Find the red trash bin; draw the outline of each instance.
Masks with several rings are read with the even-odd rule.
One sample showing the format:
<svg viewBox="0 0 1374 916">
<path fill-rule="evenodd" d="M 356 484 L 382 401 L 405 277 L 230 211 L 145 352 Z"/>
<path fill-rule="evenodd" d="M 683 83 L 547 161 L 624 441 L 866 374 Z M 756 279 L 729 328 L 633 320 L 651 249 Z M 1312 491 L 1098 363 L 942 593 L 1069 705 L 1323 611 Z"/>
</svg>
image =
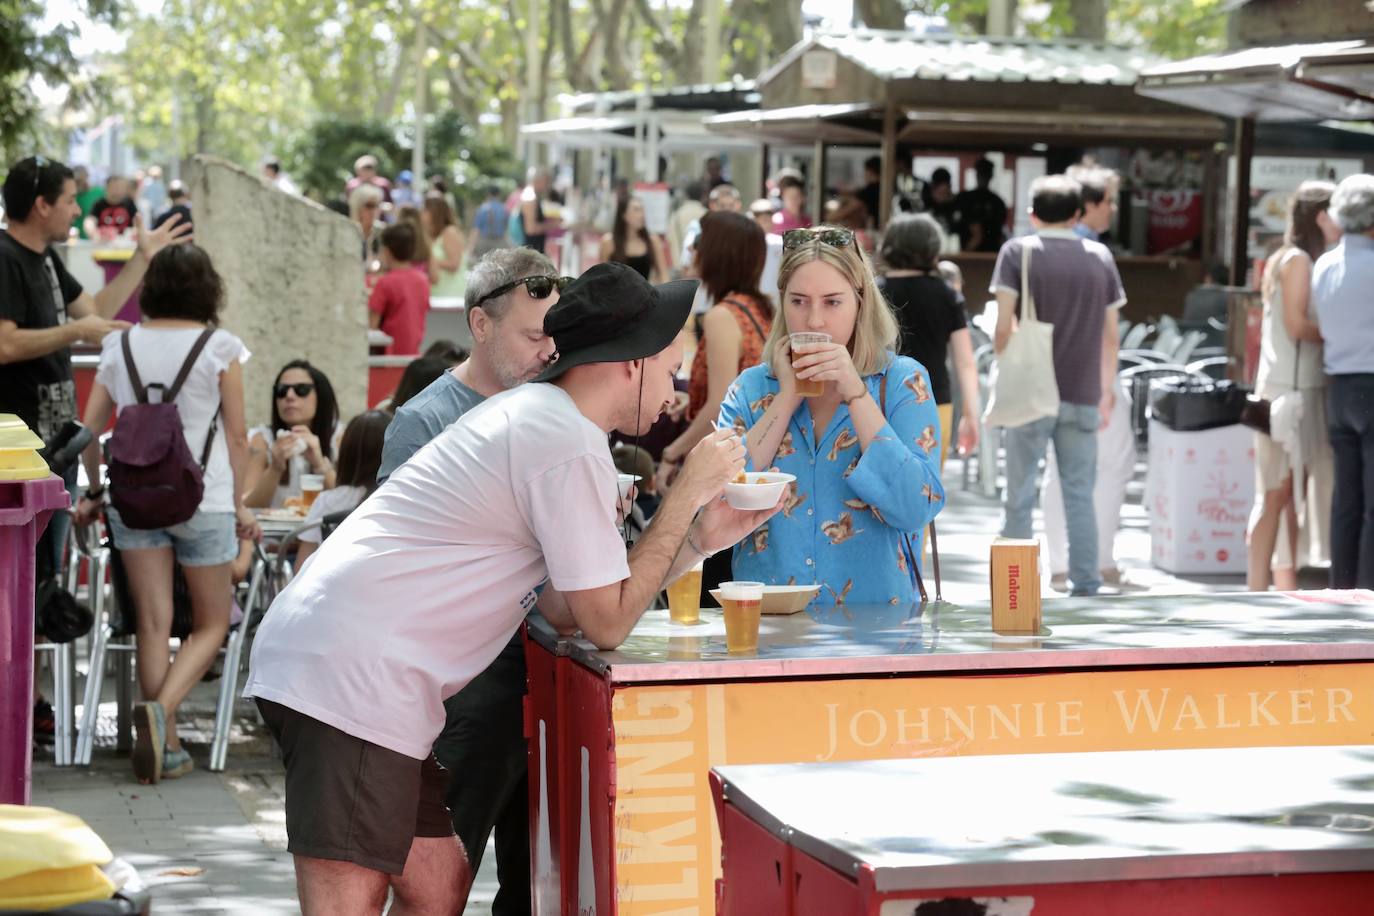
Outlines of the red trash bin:
<svg viewBox="0 0 1374 916">
<path fill-rule="evenodd" d="M 32 696 L 34 641 L 35 547 L 54 510 L 68 508 L 69 497 L 62 480 L 51 474 L 38 452 L 44 443 L 12 415 L 0 414 L 0 804 L 28 804 L 32 754 Z"/>
</svg>

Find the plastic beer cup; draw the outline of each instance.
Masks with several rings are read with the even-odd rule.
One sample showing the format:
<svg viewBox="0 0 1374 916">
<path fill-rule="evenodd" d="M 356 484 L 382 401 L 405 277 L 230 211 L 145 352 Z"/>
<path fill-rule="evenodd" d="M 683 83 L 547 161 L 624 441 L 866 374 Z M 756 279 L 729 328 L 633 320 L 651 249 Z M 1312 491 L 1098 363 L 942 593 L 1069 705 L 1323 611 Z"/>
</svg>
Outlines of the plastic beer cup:
<svg viewBox="0 0 1374 916">
<path fill-rule="evenodd" d="M 722 583 L 719 588 L 719 599 L 723 608 L 728 652 L 734 653 L 757 651 L 764 584 L 759 582 L 733 581 Z"/>
<path fill-rule="evenodd" d="M 324 475 L 308 474 L 302 474 L 300 480 L 302 492 L 301 496 L 303 505 L 307 511 L 312 506 L 315 499 L 323 489 L 325 480 Z"/>
<path fill-rule="evenodd" d="M 802 332 L 789 335 L 790 348 L 795 366 L 795 360 L 798 355 L 796 351 L 799 347 L 830 342 L 832 338 L 829 334 L 813 332 Z M 796 383 L 796 389 L 798 394 L 804 397 L 815 397 L 824 395 L 826 383 L 822 380 L 797 378 Z"/>
<path fill-rule="evenodd" d="M 703 564 L 699 563 L 667 587 L 670 617 L 674 624 L 695 624 L 699 622 L 699 616 L 703 568 Z"/>
</svg>

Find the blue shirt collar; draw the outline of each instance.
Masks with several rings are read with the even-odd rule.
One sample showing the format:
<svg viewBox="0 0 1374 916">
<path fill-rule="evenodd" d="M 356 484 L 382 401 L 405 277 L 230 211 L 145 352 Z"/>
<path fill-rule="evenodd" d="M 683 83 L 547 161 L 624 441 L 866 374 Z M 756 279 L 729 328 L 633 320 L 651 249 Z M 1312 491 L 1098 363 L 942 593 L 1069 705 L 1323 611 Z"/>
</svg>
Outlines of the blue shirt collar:
<svg viewBox="0 0 1374 916">
<path fill-rule="evenodd" d="M 1341 243 L 1348 248 L 1353 247 L 1368 250 L 1374 250 L 1374 239 L 1363 233 L 1345 233 L 1341 239 Z"/>
</svg>

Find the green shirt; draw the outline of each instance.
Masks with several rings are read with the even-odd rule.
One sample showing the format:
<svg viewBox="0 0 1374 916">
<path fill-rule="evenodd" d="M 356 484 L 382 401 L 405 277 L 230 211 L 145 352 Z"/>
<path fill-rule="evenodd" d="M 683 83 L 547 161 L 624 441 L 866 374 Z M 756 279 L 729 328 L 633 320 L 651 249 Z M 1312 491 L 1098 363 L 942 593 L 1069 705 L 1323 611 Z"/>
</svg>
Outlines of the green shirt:
<svg viewBox="0 0 1374 916">
<path fill-rule="evenodd" d="M 81 209 L 81 216 L 74 221 L 74 225 L 78 230 L 80 237 L 84 239 L 88 238 L 84 226 L 84 220 L 90 213 L 95 204 L 104 196 L 104 189 L 99 186 L 94 186 L 77 195 L 77 202 Z"/>
</svg>

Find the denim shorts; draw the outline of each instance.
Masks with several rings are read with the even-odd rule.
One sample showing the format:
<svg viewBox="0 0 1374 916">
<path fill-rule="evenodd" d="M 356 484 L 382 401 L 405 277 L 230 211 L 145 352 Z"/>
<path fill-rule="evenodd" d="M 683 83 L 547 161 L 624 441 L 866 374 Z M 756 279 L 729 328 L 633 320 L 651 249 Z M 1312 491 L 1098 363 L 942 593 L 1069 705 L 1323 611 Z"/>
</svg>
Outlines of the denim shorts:
<svg viewBox="0 0 1374 916">
<path fill-rule="evenodd" d="M 155 529 L 132 529 L 125 526 L 113 506 L 107 506 L 107 518 L 115 547 L 121 551 L 173 547 L 177 561 L 184 566 L 192 567 L 211 566 L 229 563 L 237 557 L 236 517 L 233 512 L 221 511 L 207 512 L 198 510 L 188 521 L 170 527 Z"/>
</svg>

